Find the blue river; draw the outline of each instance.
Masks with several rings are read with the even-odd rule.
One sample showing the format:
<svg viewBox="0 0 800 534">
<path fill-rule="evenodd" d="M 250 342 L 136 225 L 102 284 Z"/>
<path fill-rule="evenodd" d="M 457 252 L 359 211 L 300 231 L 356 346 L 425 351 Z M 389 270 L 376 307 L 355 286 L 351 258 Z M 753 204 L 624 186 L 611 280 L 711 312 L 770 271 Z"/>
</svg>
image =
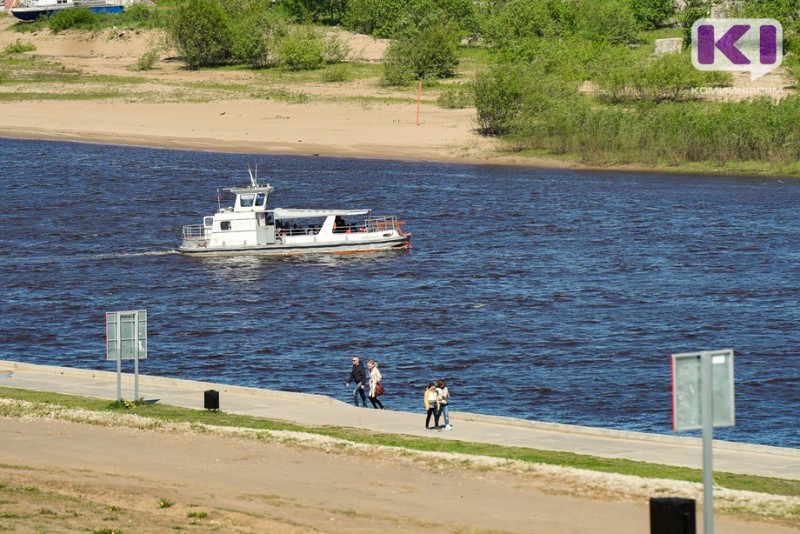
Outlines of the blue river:
<svg viewBox="0 0 800 534">
<path fill-rule="evenodd" d="M 149 322 L 149 352 L 141 373 L 350 398 L 344 385 L 353 355 L 379 360 L 387 391 L 383 399 L 390 409 L 421 411 L 424 383 L 443 377 L 452 391 L 451 409 L 536 420 L 666 434 L 672 433 L 671 353 L 730 348 L 735 351 L 735 426 L 715 429 L 715 438 L 794 448 L 800 446 L 800 305 L 800 181 L 791 179 L 577 171 L 338 158 L 235 154 L 0 139 L 5 207 L 0 213 L 0 285 L 4 312 L 0 317 L 0 358 L 15 361 L 114 371 L 115 363 L 105 361 L 105 312 L 146 308 Z M 276 187 L 271 207 L 370 208 L 378 215 L 399 215 L 413 234 L 411 250 L 355 256 L 194 258 L 177 254 L 182 225 L 198 223 L 217 209 L 217 188 L 247 185 L 247 163 L 258 165 L 260 178 Z"/>
</svg>

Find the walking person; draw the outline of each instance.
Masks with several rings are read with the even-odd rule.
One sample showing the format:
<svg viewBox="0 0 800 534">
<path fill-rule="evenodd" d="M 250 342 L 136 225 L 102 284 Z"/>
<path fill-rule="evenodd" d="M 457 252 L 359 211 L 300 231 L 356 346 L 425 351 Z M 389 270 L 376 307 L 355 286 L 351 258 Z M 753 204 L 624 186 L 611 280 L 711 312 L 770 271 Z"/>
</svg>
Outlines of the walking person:
<svg viewBox="0 0 800 534">
<path fill-rule="evenodd" d="M 378 362 L 373 359 L 369 359 L 367 363 L 369 371 L 369 389 L 370 387 L 369 399 L 374 409 L 379 409 L 386 410 L 386 408 L 377 397 L 383 393 L 383 387 L 381 383 L 382 376 L 378 368 Z"/>
<path fill-rule="evenodd" d="M 424 395 L 424 403 L 427 413 L 425 426 L 426 430 L 433 430 L 439 428 L 439 412 L 437 403 L 436 384 L 433 382 L 429 382 Z M 432 414 L 434 417 L 435 423 L 435 427 L 429 427 Z"/>
<path fill-rule="evenodd" d="M 444 415 L 444 428 L 447 430 L 452 430 L 452 427 L 449 422 L 448 404 L 450 397 L 449 391 L 445 384 L 445 380 L 439 379 L 437 385 L 436 391 L 439 405 L 439 416 Z"/>
<path fill-rule="evenodd" d="M 359 394 L 362 401 L 363 407 L 367 408 L 366 397 L 364 389 L 367 378 L 366 372 L 363 365 L 357 356 L 352 359 L 353 366 L 350 374 L 345 384 L 348 388 L 351 382 L 355 382 L 355 387 L 353 391 L 353 400 L 356 407 L 359 407 L 358 398 Z"/>
</svg>

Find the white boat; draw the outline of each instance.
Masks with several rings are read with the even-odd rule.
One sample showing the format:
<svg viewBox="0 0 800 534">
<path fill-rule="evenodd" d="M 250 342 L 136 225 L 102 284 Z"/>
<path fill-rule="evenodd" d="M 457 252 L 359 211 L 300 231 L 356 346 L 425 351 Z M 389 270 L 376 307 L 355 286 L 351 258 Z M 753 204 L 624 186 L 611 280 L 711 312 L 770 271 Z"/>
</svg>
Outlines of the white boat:
<svg viewBox="0 0 800 534">
<path fill-rule="evenodd" d="M 250 187 L 224 189 L 235 195 L 234 206 L 220 207 L 218 193 L 218 211 L 212 216 L 205 216 L 202 224 L 183 226 L 182 241 L 179 251 L 184 254 L 197 256 L 254 254 L 267 255 L 321 254 L 352 254 L 410 247 L 411 234 L 403 231 L 401 227 L 405 223 L 392 216 L 374 217 L 368 209 L 341 210 L 268 208 L 269 195 L 274 191 L 273 185 L 259 183 L 256 175 L 250 172 Z"/>
<path fill-rule="evenodd" d="M 41 16 L 51 15 L 67 9 L 84 8 L 97 13 L 122 13 L 125 7 L 128 3 L 128 0 L 15 0 L 10 10 L 12 15 L 23 21 L 32 21 Z"/>
</svg>

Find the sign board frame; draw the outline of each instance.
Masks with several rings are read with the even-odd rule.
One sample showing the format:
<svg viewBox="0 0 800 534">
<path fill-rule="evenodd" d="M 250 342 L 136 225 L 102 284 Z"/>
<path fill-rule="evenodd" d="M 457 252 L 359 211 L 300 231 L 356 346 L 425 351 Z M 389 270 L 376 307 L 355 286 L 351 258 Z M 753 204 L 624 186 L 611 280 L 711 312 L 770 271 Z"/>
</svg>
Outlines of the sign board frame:
<svg viewBox="0 0 800 534">
<path fill-rule="evenodd" d="M 145 359 L 147 358 L 147 310 L 134 310 L 130 311 L 106 312 L 107 351 L 106 356 L 107 361 Z"/>
<path fill-rule="evenodd" d="M 139 359 L 147 359 L 147 310 L 130 310 L 106 313 L 106 361 L 117 361 L 117 400 L 122 401 L 121 374 L 121 363 L 123 359 L 134 359 L 135 384 L 134 389 L 134 400 L 139 400 Z"/>
<path fill-rule="evenodd" d="M 712 421 L 713 427 L 735 426 L 734 379 L 734 355 L 731 349 L 692 353 L 672 354 L 672 377 L 673 431 L 699 430 L 703 429 L 702 412 L 703 367 L 705 359 L 710 359 L 711 372 L 709 384 L 712 397 Z"/>
</svg>

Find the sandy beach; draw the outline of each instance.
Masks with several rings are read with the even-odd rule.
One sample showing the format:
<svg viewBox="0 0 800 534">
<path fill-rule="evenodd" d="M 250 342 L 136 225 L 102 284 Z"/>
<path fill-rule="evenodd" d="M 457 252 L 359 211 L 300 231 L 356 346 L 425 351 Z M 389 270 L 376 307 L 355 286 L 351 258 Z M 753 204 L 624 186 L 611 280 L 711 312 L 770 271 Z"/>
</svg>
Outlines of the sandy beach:
<svg viewBox="0 0 800 534">
<path fill-rule="evenodd" d="M 416 88 L 399 89 L 380 86 L 378 76 L 346 82 L 325 83 L 318 80 L 265 82 L 263 73 L 237 70 L 188 71 L 165 50 L 153 70 L 141 71 L 135 69 L 138 58 L 163 39 L 159 34 L 107 31 L 96 35 L 69 31 L 53 35 L 48 30 L 31 34 L 13 32 L 14 17 L 0 17 L 0 50 L 17 40 L 35 45 L 37 49 L 20 55 L 58 64 L 62 69 L 79 72 L 88 79 L 80 84 L 59 82 L 15 83 L 12 79 L 0 85 L 0 93 L 24 94 L 26 98 L 0 100 L 0 137 L 61 140 L 248 153 L 271 153 L 506 164 L 551 167 L 576 167 L 580 165 L 553 159 L 498 155 L 496 141 L 475 132 L 475 109 L 443 109 L 434 103 L 441 90 L 423 89 L 418 113 Z M 339 32 L 350 44 L 352 56 L 362 63 L 379 63 L 387 42 L 369 37 Z M 115 96 L 85 99 L 81 95 L 109 92 Z M 264 95 L 253 98 L 238 89 L 247 87 Z M 124 83 L 125 77 L 136 78 L 135 83 Z M 108 76 L 123 80 L 110 83 Z M 57 98 L 68 93 L 73 97 Z"/>
</svg>

